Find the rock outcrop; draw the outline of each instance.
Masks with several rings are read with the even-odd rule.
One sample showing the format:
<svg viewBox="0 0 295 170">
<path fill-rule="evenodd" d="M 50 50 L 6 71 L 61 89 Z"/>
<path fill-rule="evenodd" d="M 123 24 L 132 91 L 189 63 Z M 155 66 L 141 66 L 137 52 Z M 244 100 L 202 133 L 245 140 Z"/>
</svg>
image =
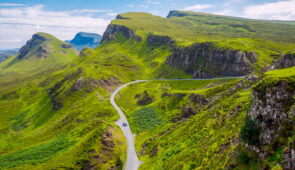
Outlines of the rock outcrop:
<svg viewBox="0 0 295 170">
<path fill-rule="evenodd" d="M 166 64 L 168 64 L 179 69 L 183 69 L 184 70 L 195 78 L 208 78 L 220 76 L 243 76 L 250 73 L 255 69 L 250 65 L 257 61 L 256 53 L 251 52 L 247 52 L 236 50 L 225 49 L 221 49 L 217 47 L 212 43 L 207 42 L 205 43 L 196 43 L 191 46 L 182 48 L 175 48 L 172 54 L 166 58 Z"/>
<path fill-rule="evenodd" d="M 103 43 L 107 41 L 111 41 L 115 40 L 117 36 L 120 32 L 124 35 L 126 39 L 131 39 L 131 38 L 136 40 L 137 41 L 139 42 L 143 39 L 139 36 L 135 35 L 135 31 L 123 25 L 119 25 L 109 24 L 107 28 L 103 35 L 103 37 L 101 43 Z"/>
<path fill-rule="evenodd" d="M 169 37 L 167 36 L 162 36 L 150 34 L 149 36 L 148 34 L 147 42 L 149 45 L 159 47 L 157 46 L 166 45 L 173 47 L 174 47 L 174 43 L 176 42 Z"/>
<path fill-rule="evenodd" d="M 42 35 L 37 33 L 33 35 L 31 40 L 27 41 L 26 45 L 24 46 L 19 50 L 18 59 L 22 59 L 27 58 L 25 57 L 30 55 L 27 54 L 32 53 L 30 56 L 35 55 L 36 56 L 41 58 L 42 57 L 46 57 L 49 53 L 49 52 L 45 46 L 42 46 L 43 42 L 45 42 L 47 40 L 46 37 L 42 36 Z"/>
<path fill-rule="evenodd" d="M 247 146 L 250 151 L 254 151 L 259 153 L 259 157 L 264 160 L 280 148 L 284 148 L 287 144 L 288 147 L 283 154 L 283 158 L 285 156 L 284 169 L 294 169 L 295 167 L 294 161 L 295 157 L 294 149 L 294 145 L 288 146 L 287 140 L 292 134 L 295 129 L 295 123 L 294 118 L 295 114 L 293 106 L 295 102 L 293 97 L 295 94 L 295 86 L 291 83 L 284 80 L 280 80 L 273 83 L 267 84 L 263 81 L 257 86 L 253 89 L 251 95 L 252 101 L 252 105 L 250 110 L 248 114 L 252 120 L 256 122 L 256 126 L 257 126 L 259 130 L 258 137 L 258 142 L 255 146 L 253 145 L 249 145 Z"/>
<path fill-rule="evenodd" d="M 279 69 L 291 67 L 295 66 L 295 52 L 291 53 L 288 53 L 286 54 L 271 66 L 271 70 L 275 69 Z"/>
</svg>

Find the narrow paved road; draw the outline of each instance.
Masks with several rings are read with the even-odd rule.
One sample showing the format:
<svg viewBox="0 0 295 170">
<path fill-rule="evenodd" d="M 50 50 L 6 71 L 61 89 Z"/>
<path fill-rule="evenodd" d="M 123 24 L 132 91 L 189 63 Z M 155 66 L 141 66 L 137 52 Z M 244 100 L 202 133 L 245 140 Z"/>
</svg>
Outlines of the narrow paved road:
<svg viewBox="0 0 295 170">
<path fill-rule="evenodd" d="M 123 85 L 115 90 L 112 94 L 110 99 L 111 103 L 113 106 L 118 112 L 120 116 L 120 118 L 116 123 L 122 130 L 126 138 L 127 142 L 127 159 L 125 163 L 125 170 L 136 170 L 139 168 L 140 164 L 140 162 L 138 158 L 135 150 L 134 143 L 133 135 L 130 128 L 129 124 L 123 112 L 122 111 L 115 102 L 115 97 L 118 92 L 125 87 L 126 87 L 131 84 L 148 81 L 152 81 L 150 80 L 136 80 Z M 186 80 L 210 80 L 208 79 L 156 79 L 153 81 L 159 81 Z M 220 79 L 239 78 L 244 78 L 242 77 L 224 77 L 222 78 L 210 78 L 213 79 Z M 127 122 L 128 124 L 128 126 L 123 126 L 123 122 Z"/>
<path fill-rule="evenodd" d="M 140 164 L 140 162 L 137 156 L 134 145 L 134 141 L 132 133 L 130 128 L 129 123 L 128 124 L 128 126 L 123 126 L 123 122 L 128 122 L 126 118 L 123 112 L 122 111 L 115 102 L 115 97 L 118 92 L 123 88 L 131 84 L 136 83 L 142 82 L 148 80 L 138 80 L 136 81 L 130 82 L 120 87 L 113 92 L 111 96 L 111 103 L 118 112 L 120 116 L 120 118 L 116 123 L 122 130 L 126 138 L 127 142 L 127 160 L 125 163 L 125 170 L 137 170 Z"/>
</svg>

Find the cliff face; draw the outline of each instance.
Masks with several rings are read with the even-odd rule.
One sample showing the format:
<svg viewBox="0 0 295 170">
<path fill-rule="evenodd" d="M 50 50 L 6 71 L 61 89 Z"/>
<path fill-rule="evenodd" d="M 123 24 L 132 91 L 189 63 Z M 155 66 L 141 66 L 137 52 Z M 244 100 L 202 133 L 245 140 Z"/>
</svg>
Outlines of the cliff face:
<svg viewBox="0 0 295 170">
<path fill-rule="evenodd" d="M 214 45 L 214 43 L 207 42 L 203 43 L 196 43 L 190 46 L 186 47 L 178 47 L 175 41 L 168 36 L 149 34 L 146 40 L 147 45 L 151 46 L 152 49 L 160 47 L 160 46 L 167 47 L 172 51 L 172 54 L 166 58 L 166 62 L 165 63 L 170 65 L 175 68 L 183 70 L 187 73 L 191 74 L 195 78 L 209 78 L 221 76 L 243 76 L 251 73 L 255 69 L 251 65 L 257 61 L 257 57 L 255 53 L 236 50 L 227 49 L 223 49 Z M 108 41 L 113 41 L 118 37 L 119 33 L 123 35 L 126 39 L 133 39 L 138 42 L 142 42 L 142 38 L 136 35 L 134 30 L 122 25 L 118 25 L 110 24 L 105 32 L 103 36 L 102 43 Z"/>
<path fill-rule="evenodd" d="M 116 39 L 117 35 L 121 32 L 126 38 L 127 39 L 133 38 L 137 41 L 139 42 L 143 39 L 140 37 L 135 35 L 135 31 L 125 26 L 121 25 L 117 25 L 110 24 L 107 28 L 103 35 L 103 37 L 101 43 L 103 43 L 107 41 L 112 41 Z"/>
<path fill-rule="evenodd" d="M 295 66 L 295 53 L 293 52 L 294 53 L 289 53 L 285 54 L 280 60 L 279 59 L 277 63 L 275 63 L 275 68 L 279 69 L 282 68 L 286 68 Z"/>
<path fill-rule="evenodd" d="M 249 52 L 238 51 L 225 49 L 219 49 L 215 47 L 213 43 L 207 43 L 197 43 L 191 46 L 182 48 L 174 48 L 172 55 L 168 56 L 166 60 L 166 64 L 170 64 L 170 65 L 179 69 L 184 69 L 187 73 L 191 74 L 195 78 L 209 78 L 219 76 L 241 76 L 246 75 L 252 72 L 254 70 L 251 66 L 252 63 L 256 62 L 257 58 L 255 53 Z"/>
<path fill-rule="evenodd" d="M 295 151 L 294 144 L 288 144 L 288 138 L 291 137 L 294 130 L 295 124 L 295 111 L 293 106 L 295 102 L 293 97 L 295 93 L 295 88 L 293 84 L 283 80 L 278 81 L 278 82 L 266 85 L 263 84 L 263 82 L 252 90 L 251 98 L 253 99 L 251 108 L 248 114 L 254 122 L 255 121 L 258 128 L 259 129 L 258 142 L 255 146 L 248 145 L 249 150 L 259 153 L 259 157 L 263 160 L 269 157 L 280 149 L 284 148 L 283 156 L 285 160 L 283 166 L 284 169 L 295 169 Z"/>
</svg>

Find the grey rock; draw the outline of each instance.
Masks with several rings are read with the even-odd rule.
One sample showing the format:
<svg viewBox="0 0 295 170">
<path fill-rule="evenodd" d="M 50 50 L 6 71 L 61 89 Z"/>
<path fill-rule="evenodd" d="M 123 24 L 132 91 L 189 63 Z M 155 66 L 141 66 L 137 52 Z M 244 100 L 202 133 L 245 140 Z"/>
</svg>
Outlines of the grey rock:
<svg viewBox="0 0 295 170">
<path fill-rule="evenodd" d="M 250 52 L 245 52 L 236 50 L 224 49 L 220 49 L 212 43 L 206 42 L 204 43 L 196 43 L 191 46 L 182 48 L 176 47 L 171 55 L 166 58 L 166 64 L 168 64 L 179 69 L 184 69 L 187 73 L 191 74 L 195 78 L 210 78 L 220 76 L 241 76 L 246 75 L 252 72 L 254 68 L 250 65 L 257 61 L 256 53 Z"/>
<path fill-rule="evenodd" d="M 119 32 L 123 32 L 121 33 L 128 39 L 132 38 L 139 42 L 143 40 L 142 39 L 140 36 L 136 36 L 135 33 L 135 31 L 127 27 L 122 25 L 118 25 L 110 24 L 107 28 L 103 35 L 103 37 L 101 43 L 103 43 L 107 41 L 111 41 L 115 40 L 115 39 Z"/>
</svg>

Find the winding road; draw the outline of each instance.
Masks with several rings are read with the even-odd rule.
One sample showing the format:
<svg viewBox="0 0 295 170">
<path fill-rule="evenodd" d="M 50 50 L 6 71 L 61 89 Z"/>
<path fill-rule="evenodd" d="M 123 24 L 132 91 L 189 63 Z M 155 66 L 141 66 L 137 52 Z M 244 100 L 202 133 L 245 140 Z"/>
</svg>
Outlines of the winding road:
<svg viewBox="0 0 295 170">
<path fill-rule="evenodd" d="M 115 102 L 115 97 L 118 92 L 125 87 L 126 87 L 131 84 L 142 82 L 150 81 L 152 80 L 136 80 L 123 85 L 116 89 L 112 94 L 110 99 L 111 103 L 113 106 L 118 112 L 120 116 L 120 119 L 115 122 L 121 129 L 126 138 L 127 142 L 127 159 L 125 163 L 125 170 L 137 170 L 139 167 L 141 163 L 138 158 L 135 149 L 134 142 L 134 138 L 130 128 L 129 123 L 128 124 L 128 126 L 123 126 L 123 122 L 128 122 L 124 114 L 117 104 Z M 152 81 L 164 81 L 183 80 L 210 80 L 208 79 L 155 79 Z M 242 77 L 231 77 L 213 78 L 210 79 L 220 79 L 239 78 L 243 78 L 244 76 Z"/>
</svg>

